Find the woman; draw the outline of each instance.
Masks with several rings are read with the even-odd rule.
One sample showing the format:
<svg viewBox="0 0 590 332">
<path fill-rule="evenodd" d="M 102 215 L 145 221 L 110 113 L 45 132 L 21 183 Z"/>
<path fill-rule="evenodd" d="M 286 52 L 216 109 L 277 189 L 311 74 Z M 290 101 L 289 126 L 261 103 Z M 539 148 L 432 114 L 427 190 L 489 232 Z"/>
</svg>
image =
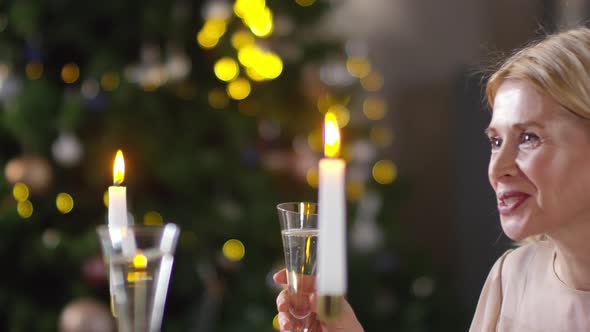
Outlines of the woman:
<svg viewBox="0 0 590 332">
<path fill-rule="evenodd" d="M 524 244 L 514 250 L 508 251 L 494 264 L 483 288 L 470 331 L 590 331 L 590 73 L 590 29 L 579 28 L 550 36 L 514 54 L 491 76 L 487 84 L 486 93 L 492 112 L 492 118 L 486 133 L 492 146 L 488 172 L 490 183 L 496 194 L 502 228 L 508 237 Z M 339 331 L 356 332 L 362 330 L 351 309 L 347 309 L 341 319 Z M 281 293 L 277 299 L 283 329 L 288 330 L 290 322 L 286 309 L 285 294 Z M 280 272 L 274 277 L 277 282 L 284 282 L 284 274 Z"/>
</svg>

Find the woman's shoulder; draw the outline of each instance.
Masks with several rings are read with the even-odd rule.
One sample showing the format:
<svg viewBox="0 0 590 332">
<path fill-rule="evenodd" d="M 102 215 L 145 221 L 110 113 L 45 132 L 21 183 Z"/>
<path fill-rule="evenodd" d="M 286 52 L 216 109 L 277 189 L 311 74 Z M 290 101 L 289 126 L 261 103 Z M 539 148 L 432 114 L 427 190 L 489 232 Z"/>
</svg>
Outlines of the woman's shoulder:
<svg viewBox="0 0 590 332">
<path fill-rule="evenodd" d="M 509 279 L 514 276 L 522 276 L 523 270 L 527 270 L 535 266 L 539 266 L 534 262 L 550 260 L 552 256 L 553 249 L 551 244 L 545 241 L 540 242 L 535 242 L 526 244 L 506 251 L 499 260 L 501 263 L 501 272 L 503 280 Z"/>
</svg>

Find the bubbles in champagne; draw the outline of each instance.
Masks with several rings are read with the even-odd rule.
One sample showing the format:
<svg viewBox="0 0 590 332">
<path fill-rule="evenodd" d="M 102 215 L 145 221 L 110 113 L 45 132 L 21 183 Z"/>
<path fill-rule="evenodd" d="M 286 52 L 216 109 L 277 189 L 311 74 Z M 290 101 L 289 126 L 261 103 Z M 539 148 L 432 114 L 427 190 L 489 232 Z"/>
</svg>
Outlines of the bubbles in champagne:
<svg viewBox="0 0 590 332">
<path fill-rule="evenodd" d="M 317 237 L 318 233 L 317 229 L 306 229 L 288 230 L 282 232 L 283 245 L 285 252 L 285 258 L 289 291 L 290 311 L 295 318 L 302 319 L 306 317 L 311 313 L 310 296 L 313 292 L 315 288 L 315 282 L 317 254 Z"/>
</svg>

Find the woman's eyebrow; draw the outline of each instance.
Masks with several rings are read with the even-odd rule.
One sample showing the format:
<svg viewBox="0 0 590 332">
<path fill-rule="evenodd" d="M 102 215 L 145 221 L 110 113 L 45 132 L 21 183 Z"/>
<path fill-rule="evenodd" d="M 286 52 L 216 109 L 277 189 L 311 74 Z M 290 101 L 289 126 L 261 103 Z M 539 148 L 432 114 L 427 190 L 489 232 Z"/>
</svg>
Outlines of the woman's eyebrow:
<svg viewBox="0 0 590 332">
<path fill-rule="evenodd" d="M 525 128 L 535 127 L 543 130 L 544 126 L 538 122 L 534 121 L 524 121 L 526 122 L 516 123 L 511 125 L 510 127 L 513 128 L 518 128 L 520 129 Z M 484 129 L 484 134 L 489 136 L 490 132 L 494 132 L 496 130 L 492 127 L 488 127 Z"/>
</svg>

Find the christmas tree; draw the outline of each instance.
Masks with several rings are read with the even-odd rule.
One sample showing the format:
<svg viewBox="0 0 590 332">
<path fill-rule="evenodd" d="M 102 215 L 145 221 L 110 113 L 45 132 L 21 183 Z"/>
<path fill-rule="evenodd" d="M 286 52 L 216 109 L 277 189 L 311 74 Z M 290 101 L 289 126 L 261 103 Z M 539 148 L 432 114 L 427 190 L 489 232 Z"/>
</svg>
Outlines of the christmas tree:
<svg viewBox="0 0 590 332">
<path fill-rule="evenodd" d="M 98 2 L 21 0 L 0 2 L 0 82 L 1 120 L 0 142 L 4 172 L 0 187 L 0 254 L 4 272 L 0 286 L 0 331 L 49 331 L 64 323 L 66 309 L 88 313 L 108 307 L 108 283 L 95 229 L 106 222 L 106 189 L 112 182 L 112 161 L 117 148 L 125 151 L 129 208 L 137 224 L 178 223 L 182 231 L 176 254 L 163 325 L 163 331 L 271 331 L 276 328 L 274 299 L 279 290 L 270 276 L 283 266 L 282 246 L 275 206 L 282 201 L 317 200 L 317 162 L 322 152 L 322 114 L 329 110 L 337 114 L 345 143 L 342 156 L 348 161 L 347 190 L 350 233 L 350 299 L 367 331 L 379 331 L 385 326 L 405 331 L 444 330 L 455 318 L 442 310 L 441 300 L 448 301 L 439 275 L 409 240 L 412 230 L 395 218 L 411 182 L 397 177 L 395 164 L 384 156 L 393 142 L 390 127 L 384 122 L 387 106 L 378 95 L 384 80 L 371 64 L 366 46 L 361 42 L 315 38 L 322 15 L 331 8 L 329 2 L 306 0 L 266 2 L 262 0 L 212 1 L 102 1 Z M 79 299 L 92 299 L 87 306 L 80 305 Z"/>
</svg>

